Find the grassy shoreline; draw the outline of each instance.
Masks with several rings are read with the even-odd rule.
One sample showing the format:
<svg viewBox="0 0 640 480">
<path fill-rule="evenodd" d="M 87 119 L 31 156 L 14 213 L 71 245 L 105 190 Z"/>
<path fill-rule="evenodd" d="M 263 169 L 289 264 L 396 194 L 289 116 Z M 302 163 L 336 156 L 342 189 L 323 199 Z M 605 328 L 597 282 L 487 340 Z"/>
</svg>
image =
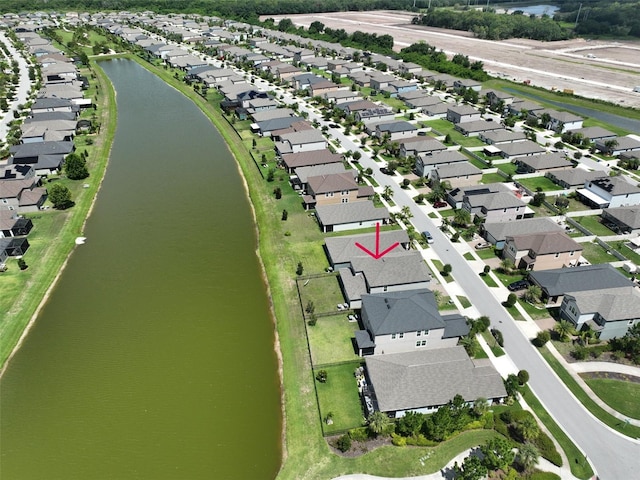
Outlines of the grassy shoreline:
<svg viewBox="0 0 640 480">
<path fill-rule="evenodd" d="M 34 219 L 34 228 L 28 239 L 32 245 L 30 252 L 25 257 L 30 267 L 21 273 L 15 264 L 6 272 L 2 274 L 4 279 L 9 278 L 12 288 L 8 293 L 5 289 L 3 301 L 9 305 L 0 309 L 8 312 L 0 327 L 0 377 L 4 374 L 12 358 L 19 349 L 65 267 L 68 260 L 75 247 L 75 238 L 81 235 L 92 209 L 107 168 L 111 148 L 117 124 L 117 112 L 113 88 L 101 69 L 96 68 L 96 62 L 92 61 L 92 71 L 103 95 L 99 96 L 100 115 L 97 120 L 103 125 L 102 133 L 97 136 L 87 163 L 91 175 L 88 179 L 67 184 L 71 190 L 75 206 L 68 210 L 62 211 L 51 210 L 24 215 Z M 89 188 L 82 188 L 84 183 L 89 184 Z"/>
</svg>

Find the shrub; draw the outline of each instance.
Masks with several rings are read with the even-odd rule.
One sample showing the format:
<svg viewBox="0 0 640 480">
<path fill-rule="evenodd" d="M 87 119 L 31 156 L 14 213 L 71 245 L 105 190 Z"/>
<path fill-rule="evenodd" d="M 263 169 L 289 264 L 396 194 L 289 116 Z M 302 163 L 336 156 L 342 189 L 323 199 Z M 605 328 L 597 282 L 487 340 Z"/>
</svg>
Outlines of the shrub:
<svg viewBox="0 0 640 480">
<path fill-rule="evenodd" d="M 345 434 L 338 438 L 335 446 L 342 452 L 347 452 L 351 447 L 352 441 L 349 435 Z"/>
<path fill-rule="evenodd" d="M 406 445 L 416 446 L 429 447 L 438 445 L 438 442 L 427 439 L 423 434 L 419 434 L 411 437 L 406 437 Z"/>
<path fill-rule="evenodd" d="M 286 221 L 288 218 L 288 211 L 285 209 L 283 209 L 281 219 L 282 221 Z"/>
<path fill-rule="evenodd" d="M 505 306 L 509 308 L 514 306 L 516 304 L 517 300 L 517 295 L 513 293 L 510 293 L 508 296 L 507 300 L 505 302 Z"/>
<path fill-rule="evenodd" d="M 583 346 L 578 346 L 571 352 L 571 356 L 577 360 L 584 360 L 587 358 L 588 354 L 589 353 L 587 348 Z"/>
<path fill-rule="evenodd" d="M 537 335 L 534 341 L 534 345 L 538 347 L 542 347 L 543 346 L 548 342 L 550 341 L 551 336 L 549 331 L 547 330 L 543 330 L 545 331 L 540 331 Z"/>
<path fill-rule="evenodd" d="M 550 437 L 545 433 L 541 431 L 538 435 L 533 441 L 534 445 L 538 448 L 541 456 L 557 466 L 562 466 L 563 462 L 561 457 L 554 444 Z"/>
<path fill-rule="evenodd" d="M 410 180 L 408 179 L 404 179 L 402 182 L 402 187 L 403 189 L 407 189 L 410 185 Z"/>
<path fill-rule="evenodd" d="M 304 269 L 302 262 L 298 262 L 296 270 L 296 273 L 299 277 L 303 273 Z"/>
<path fill-rule="evenodd" d="M 489 430 L 494 429 L 495 423 L 495 417 L 493 412 L 488 412 L 483 415 L 481 419 L 484 424 L 484 429 L 488 429 Z"/>
<path fill-rule="evenodd" d="M 327 371 L 325 370 L 320 370 L 316 375 L 316 380 L 317 380 L 321 383 L 326 383 L 327 379 Z"/>
<path fill-rule="evenodd" d="M 406 446 L 407 444 L 407 438 L 394 433 L 393 432 L 391 436 L 392 438 L 392 444 L 395 446 Z"/>
<path fill-rule="evenodd" d="M 483 275 L 487 276 L 490 272 L 491 268 L 489 265 L 485 265 L 483 269 Z"/>
<path fill-rule="evenodd" d="M 18 265 L 20 270 L 25 270 L 29 267 L 28 266 L 26 262 L 23 258 L 19 258 L 18 261 Z"/>
<path fill-rule="evenodd" d="M 500 330 L 496 329 L 492 329 L 491 332 L 496 341 L 500 347 L 504 347 L 504 340 L 503 335 Z"/>
<path fill-rule="evenodd" d="M 529 375 L 528 371 L 524 370 L 520 370 L 517 375 L 520 385 L 525 385 L 529 380 Z"/>
<path fill-rule="evenodd" d="M 315 326 L 317 322 L 317 318 L 315 314 L 316 313 L 311 313 L 307 322 L 308 325 L 313 327 L 314 326 Z"/>
<path fill-rule="evenodd" d="M 362 442 L 366 441 L 369 437 L 369 432 L 367 428 L 365 427 L 358 427 L 360 428 L 356 428 L 349 430 L 348 434 L 353 441 L 357 441 Z"/>
<path fill-rule="evenodd" d="M 282 191 L 280 187 L 276 187 L 273 191 L 274 194 L 276 199 L 281 199 L 282 195 Z"/>
<path fill-rule="evenodd" d="M 449 264 L 445 264 L 443 267 L 442 272 L 443 276 L 447 276 L 451 273 L 452 269 L 452 266 Z"/>
</svg>

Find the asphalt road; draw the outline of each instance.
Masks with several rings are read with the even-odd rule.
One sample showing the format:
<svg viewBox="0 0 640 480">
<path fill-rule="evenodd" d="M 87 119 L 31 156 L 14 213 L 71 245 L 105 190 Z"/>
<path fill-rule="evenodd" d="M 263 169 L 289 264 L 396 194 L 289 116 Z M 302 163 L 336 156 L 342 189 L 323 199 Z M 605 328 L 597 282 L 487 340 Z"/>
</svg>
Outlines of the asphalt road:
<svg viewBox="0 0 640 480">
<path fill-rule="evenodd" d="M 376 179 L 381 186 L 389 185 L 393 190 L 393 199 L 400 209 L 407 205 L 413 214 L 412 222 L 418 231 L 429 230 L 436 241 L 431 245 L 443 262 L 451 264 L 453 277 L 464 290 L 467 297 L 480 313 L 491 318 L 492 324 L 503 333 L 506 352 L 519 369 L 526 369 L 530 374 L 529 385 L 548 411 L 586 455 L 601 479 L 610 480 L 633 478 L 633 473 L 640 468 L 640 442 L 629 439 L 611 430 L 592 416 L 570 392 L 550 368 L 516 323 L 501 305 L 505 299 L 497 299 L 476 272 L 472 270 L 462 255 L 451 245 L 449 240 L 438 227 L 399 185 L 393 178 L 380 172 L 380 166 L 366 152 L 362 152 L 361 165 L 366 168 L 372 168 Z M 343 134 L 342 129 L 329 128 L 329 132 L 340 141 L 345 149 L 355 151 L 361 147 Z M 331 122 L 325 122 L 314 112 L 308 109 L 310 120 L 318 119 L 323 125 Z"/>
<path fill-rule="evenodd" d="M 0 40 L 8 49 L 11 55 L 11 59 L 17 60 L 20 70 L 20 80 L 14 100 L 9 103 L 10 108 L 8 112 L 4 113 L 0 121 L 0 139 L 5 140 L 7 134 L 9 130 L 8 124 L 14 120 L 13 111 L 16 110 L 18 105 L 26 103 L 28 99 L 31 83 L 28 77 L 28 64 L 22 55 L 14 48 L 12 43 L 6 36 L 4 32 L 0 31 Z"/>
</svg>

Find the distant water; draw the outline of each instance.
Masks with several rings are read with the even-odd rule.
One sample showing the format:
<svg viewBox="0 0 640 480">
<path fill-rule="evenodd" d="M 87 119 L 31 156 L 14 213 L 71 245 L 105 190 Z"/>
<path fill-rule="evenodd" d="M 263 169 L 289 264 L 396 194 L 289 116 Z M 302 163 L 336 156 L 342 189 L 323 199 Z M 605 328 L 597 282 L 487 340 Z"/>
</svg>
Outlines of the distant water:
<svg viewBox="0 0 640 480">
<path fill-rule="evenodd" d="M 559 6 L 547 5 L 533 5 L 535 6 L 519 7 L 514 7 L 509 9 L 509 12 L 519 10 L 524 12 L 524 14 L 529 15 L 533 14 L 537 16 L 541 16 L 545 14 L 551 17 L 559 10 Z"/>
<path fill-rule="evenodd" d="M 269 313 L 269 304 L 257 257 L 254 221 L 237 166 L 217 131 L 192 102 L 131 60 L 111 60 L 101 64 L 117 90 L 118 126 L 107 174 L 85 231 L 86 243 L 79 245 L 30 334 L 0 382 L 0 479 L 5 480 L 147 480 L 274 479 L 279 468 L 281 455 L 281 408 L 273 325 Z"/>
</svg>

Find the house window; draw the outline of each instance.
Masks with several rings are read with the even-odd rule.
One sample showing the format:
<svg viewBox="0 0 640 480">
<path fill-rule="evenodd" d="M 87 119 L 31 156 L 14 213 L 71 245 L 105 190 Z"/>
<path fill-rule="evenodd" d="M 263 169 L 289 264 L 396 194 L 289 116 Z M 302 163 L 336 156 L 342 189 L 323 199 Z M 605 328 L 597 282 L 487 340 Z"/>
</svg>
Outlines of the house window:
<svg viewBox="0 0 640 480">
<path fill-rule="evenodd" d="M 507 210 L 505 207 L 503 210 L 503 213 L 506 213 L 507 211 Z"/>
<path fill-rule="evenodd" d="M 634 325 L 635 320 L 631 319 L 633 320 L 629 320 L 628 323 L 629 326 Z"/>
<path fill-rule="evenodd" d="M 421 336 L 422 332 L 423 331 L 418 330 L 416 333 L 417 338 L 418 337 Z"/>
<path fill-rule="evenodd" d="M 398 338 L 401 339 L 404 337 L 404 333 L 398 333 Z"/>
<path fill-rule="evenodd" d="M 416 347 L 420 347 L 421 346 L 421 342 L 419 341 L 416 342 Z"/>
<path fill-rule="evenodd" d="M 391 339 L 394 340 L 396 339 L 396 334 L 394 333 L 395 334 L 391 334 Z"/>
<path fill-rule="evenodd" d="M 341 195 L 344 196 L 348 195 L 349 193 L 348 189 L 347 191 L 341 191 Z"/>
<path fill-rule="evenodd" d="M 420 341 L 417 341 L 416 343 L 416 347 L 422 347 L 426 346 L 427 342 L 424 340 Z"/>
<path fill-rule="evenodd" d="M 429 336 L 429 330 L 424 330 L 423 333 L 423 335 L 427 336 L 428 334 Z"/>
<path fill-rule="evenodd" d="M 558 258 L 560 254 L 558 253 L 556 253 L 555 256 L 555 258 Z"/>
<path fill-rule="evenodd" d="M 341 201 L 341 203 L 345 204 L 348 203 L 349 199 L 347 198 L 342 198 Z"/>
<path fill-rule="evenodd" d="M 384 285 L 383 290 L 385 293 L 388 289 L 388 287 L 386 286 L 385 287 Z"/>
<path fill-rule="evenodd" d="M 8 202 L 8 200 L 6 199 L 2 199 L 2 203 L 5 204 L 9 203 Z"/>
<path fill-rule="evenodd" d="M 570 251 L 570 256 L 573 256 L 575 252 L 574 251 Z"/>
</svg>

